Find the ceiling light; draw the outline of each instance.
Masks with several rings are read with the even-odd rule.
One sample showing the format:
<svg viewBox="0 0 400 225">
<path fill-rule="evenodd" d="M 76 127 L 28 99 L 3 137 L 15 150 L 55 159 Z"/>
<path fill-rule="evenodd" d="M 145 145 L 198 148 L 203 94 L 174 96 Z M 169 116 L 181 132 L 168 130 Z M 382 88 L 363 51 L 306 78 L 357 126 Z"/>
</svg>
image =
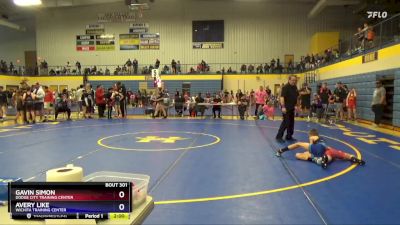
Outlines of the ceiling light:
<svg viewBox="0 0 400 225">
<path fill-rule="evenodd" d="M 34 6 L 41 5 L 42 3 L 42 1 L 40 0 L 13 0 L 14 4 L 20 6 Z"/>
</svg>

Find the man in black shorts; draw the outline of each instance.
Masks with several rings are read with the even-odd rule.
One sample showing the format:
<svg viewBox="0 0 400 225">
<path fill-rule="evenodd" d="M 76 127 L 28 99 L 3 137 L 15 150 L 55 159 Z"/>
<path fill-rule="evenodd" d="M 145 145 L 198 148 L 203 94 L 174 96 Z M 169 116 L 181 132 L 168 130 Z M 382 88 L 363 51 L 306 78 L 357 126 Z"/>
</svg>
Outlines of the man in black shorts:
<svg viewBox="0 0 400 225">
<path fill-rule="evenodd" d="M 3 86 L 0 86 L 0 121 L 4 120 L 5 118 L 6 120 L 7 104 L 7 92 L 3 90 Z"/>
<path fill-rule="evenodd" d="M 301 112 L 302 116 L 307 115 L 309 120 L 310 116 L 310 112 L 311 92 L 311 88 L 309 88 L 307 83 L 304 83 L 302 88 L 301 88 L 299 92 L 300 96 L 301 106 Z"/>
</svg>

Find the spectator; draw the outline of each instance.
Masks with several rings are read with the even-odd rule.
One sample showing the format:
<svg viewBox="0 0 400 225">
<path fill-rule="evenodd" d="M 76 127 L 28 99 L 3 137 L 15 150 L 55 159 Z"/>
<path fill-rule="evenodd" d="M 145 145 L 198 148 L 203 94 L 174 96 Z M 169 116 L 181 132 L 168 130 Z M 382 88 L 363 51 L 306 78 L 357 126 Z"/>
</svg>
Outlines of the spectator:
<svg viewBox="0 0 400 225">
<path fill-rule="evenodd" d="M 93 112 L 94 100 L 94 90 L 93 92 L 92 87 L 88 82 L 85 86 L 85 88 L 83 91 L 81 101 L 82 99 L 82 103 L 84 110 L 84 118 L 89 118 L 89 119 L 93 118 L 91 116 Z"/>
<path fill-rule="evenodd" d="M 384 87 L 383 86 L 381 81 L 377 81 L 376 83 L 376 87 L 373 93 L 372 102 L 371 104 L 372 110 L 375 113 L 374 126 L 379 126 L 381 122 L 382 119 L 384 106 L 386 105 L 386 91 Z"/>
<path fill-rule="evenodd" d="M 347 93 L 343 86 L 342 82 L 338 82 L 334 91 L 335 102 L 335 106 L 336 118 L 342 120 L 344 119 L 343 102 L 344 104 L 347 97 Z"/>
<path fill-rule="evenodd" d="M 270 68 L 268 64 L 266 63 L 265 62 L 264 68 L 264 72 L 267 73 L 268 73 Z"/>
<path fill-rule="evenodd" d="M 258 114 L 259 106 L 261 110 L 261 108 L 262 108 L 267 99 L 267 95 L 266 90 L 265 92 L 263 86 L 260 86 L 258 91 L 255 94 L 256 101 L 255 114 L 253 115 L 257 116 Z"/>
<path fill-rule="evenodd" d="M 221 102 L 222 102 L 219 94 L 216 94 L 215 98 L 213 100 L 213 104 L 214 104 L 212 109 L 213 113 L 213 117 L 215 120 L 216 116 L 216 112 L 218 112 L 218 118 L 221 118 L 221 104 L 220 106 Z"/>
<path fill-rule="evenodd" d="M 177 74 L 177 64 L 175 60 L 173 59 L 171 63 L 172 73 L 173 74 Z"/>
<path fill-rule="evenodd" d="M 67 75 L 71 74 L 71 66 L 69 61 L 68 61 L 65 68 L 66 70 L 65 74 L 69 74 Z"/>
<path fill-rule="evenodd" d="M 195 106 L 196 110 L 196 115 L 197 117 L 197 113 L 200 112 L 202 117 L 204 116 L 205 108 L 205 106 L 203 105 L 197 105 L 200 103 L 204 103 L 205 101 L 201 94 L 202 93 L 198 93 L 198 95 L 195 99 L 196 107 Z"/>
<path fill-rule="evenodd" d="M 36 115 L 38 115 L 40 116 L 39 120 L 41 123 L 43 119 L 43 115 L 44 101 L 45 93 L 42 87 L 39 83 L 35 83 L 37 84 L 33 87 L 35 88 L 33 92 L 35 97 L 34 100 L 34 109 L 36 112 L 35 116 Z M 35 118 L 34 119 L 35 121 Z"/>
<path fill-rule="evenodd" d="M 52 109 L 53 109 L 54 105 L 54 95 L 52 91 L 46 86 L 43 88 L 45 88 L 44 93 L 45 91 L 44 104 L 44 121 L 42 122 L 47 122 L 50 117 Z"/>
<path fill-rule="evenodd" d="M 300 96 L 301 104 L 301 112 L 302 116 L 307 115 L 309 119 L 309 113 L 311 101 L 311 88 L 309 88 L 307 83 L 304 83 L 302 88 L 301 88 L 299 92 Z"/>
<path fill-rule="evenodd" d="M 331 90 L 327 87 L 327 83 L 325 83 L 327 82 L 323 83 L 320 90 L 319 89 L 319 94 L 324 111 L 325 110 L 328 104 L 329 95 L 330 96 L 332 95 Z"/>
<path fill-rule="evenodd" d="M 156 59 L 155 66 L 154 65 L 155 69 L 158 69 L 160 65 L 160 60 L 158 59 Z"/>
<path fill-rule="evenodd" d="M 182 116 L 183 114 L 183 109 L 185 100 L 183 96 L 178 92 L 180 91 L 176 91 L 175 98 L 174 97 L 175 106 L 175 110 L 178 116 Z"/>
<path fill-rule="evenodd" d="M 95 92 L 96 100 L 96 104 L 98 108 L 98 114 L 99 118 L 105 118 L 104 113 L 106 105 L 104 89 L 102 85 L 98 85 L 96 89 L 96 94 Z"/>
<path fill-rule="evenodd" d="M 65 89 L 60 95 L 58 98 L 58 99 L 55 110 L 55 120 L 57 120 L 58 114 L 61 112 L 66 112 L 68 117 L 67 120 L 71 120 L 70 115 L 71 117 L 71 111 L 69 107 L 69 98 L 67 90 Z"/>
<path fill-rule="evenodd" d="M 110 70 L 106 67 L 104 75 L 105 74 L 106 75 L 110 75 Z"/>
<path fill-rule="evenodd" d="M 249 106 L 248 100 L 244 94 L 240 91 L 238 97 L 237 102 L 239 114 L 241 120 L 244 120 L 245 113 L 247 110 L 248 104 Z"/>
<path fill-rule="evenodd" d="M 35 119 L 35 115 L 34 102 L 35 96 L 32 92 L 32 90 L 29 86 L 26 90 L 26 94 L 25 92 L 23 96 L 24 105 L 26 109 L 26 117 L 28 125 L 29 123 L 28 119 L 30 118 L 33 120 L 31 121 L 33 124 L 36 123 Z"/>
<path fill-rule="evenodd" d="M 250 73 L 254 73 L 254 67 L 251 63 L 248 67 L 248 72 Z"/>
<path fill-rule="evenodd" d="M 105 95 L 105 99 L 107 107 L 107 112 L 108 116 L 107 117 L 108 119 L 112 119 L 112 109 L 113 111 L 114 103 L 115 103 L 113 97 L 113 88 L 108 88 L 108 92 Z"/>
<path fill-rule="evenodd" d="M 263 72 L 263 67 L 261 63 L 256 69 L 256 73 L 258 74 L 262 74 Z"/>
<path fill-rule="evenodd" d="M 181 74 L 181 64 L 179 60 L 178 59 L 176 67 L 178 75 L 179 74 Z"/>
<path fill-rule="evenodd" d="M 131 60 L 129 59 L 128 59 L 125 64 L 124 66 L 128 67 L 127 68 L 127 72 L 128 74 L 132 74 L 133 69 L 133 65 Z"/>
<path fill-rule="evenodd" d="M 4 90 L 3 86 L 0 86 L 0 121 L 4 121 L 2 120 L 6 119 L 7 111 L 7 94 Z"/>
<path fill-rule="evenodd" d="M 138 62 L 136 58 L 132 61 L 133 69 L 135 71 L 133 71 L 135 75 L 138 73 Z"/>
<path fill-rule="evenodd" d="M 77 70 L 77 74 L 80 75 L 81 75 L 81 63 L 78 61 L 77 60 L 75 65 Z"/>
<path fill-rule="evenodd" d="M 241 67 L 241 73 L 246 73 L 247 72 L 247 68 L 245 64 L 244 63 Z"/>
<path fill-rule="evenodd" d="M 348 120 L 352 120 L 355 121 L 357 120 L 356 107 L 356 101 L 357 95 L 355 89 L 353 88 L 349 93 L 346 100 L 346 104 L 348 112 Z"/>
<path fill-rule="evenodd" d="M 13 100 L 16 111 L 15 123 L 18 123 L 18 119 L 21 118 L 23 119 L 23 107 L 24 109 L 23 102 L 23 94 L 21 90 L 19 88 L 13 95 Z"/>
</svg>

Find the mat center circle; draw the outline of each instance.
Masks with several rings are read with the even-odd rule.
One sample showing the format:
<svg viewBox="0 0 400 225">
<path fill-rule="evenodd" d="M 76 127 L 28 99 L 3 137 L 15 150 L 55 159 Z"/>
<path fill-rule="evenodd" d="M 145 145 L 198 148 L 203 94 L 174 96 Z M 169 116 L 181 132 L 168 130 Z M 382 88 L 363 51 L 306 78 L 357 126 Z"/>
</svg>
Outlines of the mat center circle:
<svg viewBox="0 0 400 225">
<path fill-rule="evenodd" d="M 203 133 L 182 131 L 141 131 L 143 132 L 125 133 L 104 137 L 98 140 L 98 145 L 109 149 L 131 151 L 171 151 L 188 150 L 206 147 L 219 143 L 221 139 L 215 135 Z"/>
</svg>

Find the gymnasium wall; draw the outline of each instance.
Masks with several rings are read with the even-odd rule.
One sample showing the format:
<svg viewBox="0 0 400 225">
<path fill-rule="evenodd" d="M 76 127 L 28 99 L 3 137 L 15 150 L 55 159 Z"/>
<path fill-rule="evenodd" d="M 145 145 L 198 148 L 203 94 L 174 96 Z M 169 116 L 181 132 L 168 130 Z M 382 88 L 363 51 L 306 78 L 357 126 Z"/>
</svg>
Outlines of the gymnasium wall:
<svg viewBox="0 0 400 225">
<path fill-rule="evenodd" d="M 245 91 L 249 91 L 252 89 L 255 91 L 259 89 L 260 86 L 265 86 L 263 87 L 269 86 L 273 93 L 275 93 L 275 85 L 280 85 L 283 83 L 287 83 L 290 74 L 261 74 L 257 75 L 253 74 L 247 75 L 225 75 L 223 79 L 224 89 L 236 91 L 238 88 Z M 298 81 L 298 85 L 302 85 L 304 78 L 303 74 L 296 74 L 300 78 Z"/>
<path fill-rule="evenodd" d="M 316 72 L 322 80 L 326 79 L 330 79 L 359 74 L 398 68 L 400 68 L 400 44 L 395 45 L 378 50 L 378 60 L 366 63 L 362 63 L 362 56 L 355 57 L 347 60 L 317 69 L 316 68 Z"/>
<path fill-rule="evenodd" d="M 0 26 L 0 59 L 5 60 L 9 66 L 10 61 L 17 66 L 25 66 L 25 58 L 24 51 L 36 51 L 36 36 L 34 28 L 34 21 L 17 21 L 15 22 L 27 28 L 27 31 L 18 31 L 4 26 Z M 21 62 L 17 63 L 17 61 L 18 60 Z"/>
<path fill-rule="evenodd" d="M 241 2 L 237 1 L 222 1 L 170 0 L 166 1 L 156 1 L 151 6 L 151 10 L 144 12 L 144 17 L 136 22 L 149 22 L 149 33 L 160 33 L 160 50 L 119 51 L 118 34 L 128 32 L 129 23 L 119 23 L 105 24 L 106 32 L 117 35 L 116 51 L 76 52 L 76 35 L 85 33 L 85 25 L 96 23 L 98 13 L 127 11 L 127 7 L 121 3 L 93 6 L 48 9 L 40 12 L 37 18 L 37 48 L 38 56 L 47 60 L 50 65 L 65 65 L 67 61 L 74 62 L 78 59 L 83 65 L 100 64 L 105 65 L 122 64 L 129 58 L 137 58 L 140 64 L 153 64 L 156 58 L 161 59 L 161 64 L 170 63 L 172 59 L 180 60 L 182 64 L 197 64 L 203 59 L 210 63 L 229 63 L 268 62 L 273 58 L 280 57 L 282 63 L 284 54 L 295 54 L 295 60 L 299 60 L 300 56 L 309 52 L 311 36 L 316 32 L 329 31 L 337 31 L 347 35 L 352 34 L 357 26 L 351 12 L 341 7 L 329 7 L 317 17 L 311 20 L 306 17 L 314 4 L 295 3 L 285 4 L 276 2 L 260 1 Z M 225 20 L 225 40 L 223 49 L 192 49 L 192 20 L 212 20 L 221 19 Z"/>
</svg>

